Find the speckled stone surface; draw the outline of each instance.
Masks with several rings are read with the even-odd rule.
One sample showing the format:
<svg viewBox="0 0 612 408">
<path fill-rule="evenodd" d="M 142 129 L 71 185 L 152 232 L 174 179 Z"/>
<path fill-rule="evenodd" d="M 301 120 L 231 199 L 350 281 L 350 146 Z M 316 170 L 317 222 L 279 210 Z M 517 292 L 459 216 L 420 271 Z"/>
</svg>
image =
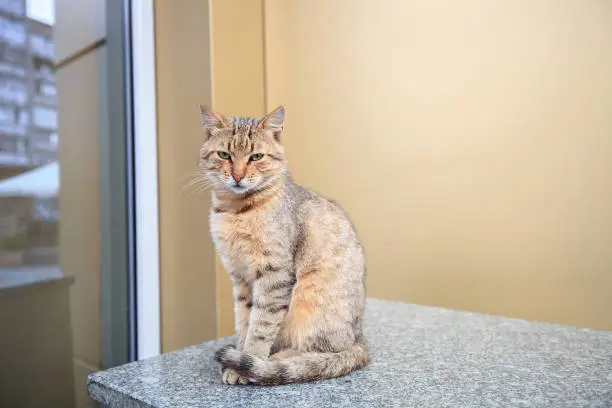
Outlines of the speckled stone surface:
<svg viewBox="0 0 612 408">
<path fill-rule="evenodd" d="M 318 407 L 556 407 L 612 407 L 612 332 L 589 330 L 370 299 L 367 304 L 365 329 L 371 351 L 371 363 L 367 368 L 342 378 L 314 383 L 288 385 L 272 387 L 222 385 L 218 368 L 212 359 L 215 350 L 231 339 L 222 339 L 90 375 L 88 388 L 91 397 L 108 407 L 153 407 L 157 408 L 196 407 Z"/>
</svg>

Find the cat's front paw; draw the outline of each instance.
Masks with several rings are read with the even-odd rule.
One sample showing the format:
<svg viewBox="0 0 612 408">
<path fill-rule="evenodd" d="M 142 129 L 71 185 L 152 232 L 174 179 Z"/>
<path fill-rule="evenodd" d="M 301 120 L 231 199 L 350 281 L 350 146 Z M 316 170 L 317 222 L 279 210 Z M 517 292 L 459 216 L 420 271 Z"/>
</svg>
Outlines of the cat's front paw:
<svg viewBox="0 0 612 408">
<path fill-rule="evenodd" d="M 215 360 L 222 365 L 221 371 L 222 375 L 222 380 L 224 384 L 234 385 L 238 384 L 245 385 L 249 383 L 248 378 L 241 376 L 233 369 L 225 366 L 226 361 L 227 363 L 228 354 L 238 353 L 235 346 L 231 345 L 226 345 L 218 350 L 215 354 Z"/>
<path fill-rule="evenodd" d="M 245 377 L 240 376 L 234 369 L 228 368 L 224 368 L 222 375 L 222 380 L 224 384 L 233 385 L 239 384 L 244 385 L 249 384 L 249 379 Z"/>
</svg>

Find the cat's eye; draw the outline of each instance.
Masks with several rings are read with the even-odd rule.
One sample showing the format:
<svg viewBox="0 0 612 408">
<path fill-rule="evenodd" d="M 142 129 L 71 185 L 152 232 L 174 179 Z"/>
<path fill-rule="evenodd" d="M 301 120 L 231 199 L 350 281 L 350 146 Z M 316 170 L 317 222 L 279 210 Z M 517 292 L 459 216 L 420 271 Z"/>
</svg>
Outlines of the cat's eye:
<svg viewBox="0 0 612 408">
<path fill-rule="evenodd" d="M 231 156 L 229 153 L 222 151 L 217 151 L 218 155 L 221 159 L 228 160 L 232 157 Z"/>
<path fill-rule="evenodd" d="M 259 153 L 255 153 L 257 154 L 253 154 L 250 158 L 250 161 L 257 161 L 262 159 L 264 155 L 265 154 Z"/>
</svg>

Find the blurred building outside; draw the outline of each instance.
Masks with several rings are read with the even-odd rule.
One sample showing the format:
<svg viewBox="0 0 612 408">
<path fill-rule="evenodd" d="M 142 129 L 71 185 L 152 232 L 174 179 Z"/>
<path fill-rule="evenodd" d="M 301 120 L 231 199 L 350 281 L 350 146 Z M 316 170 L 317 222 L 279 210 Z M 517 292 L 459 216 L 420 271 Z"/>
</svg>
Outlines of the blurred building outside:
<svg viewBox="0 0 612 408">
<path fill-rule="evenodd" d="M 30 12 L 35 3 L 29 4 L 24 0 L 0 0 L 0 284 L 9 285 L 11 281 L 21 283 L 60 276 L 58 261 L 57 237 L 59 214 L 57 195 L 59 188 L 57 117 L 55 76 L 53 71 L 54 49 L 52 32 L 53 25 L 31 17 Z"/>
</svg>

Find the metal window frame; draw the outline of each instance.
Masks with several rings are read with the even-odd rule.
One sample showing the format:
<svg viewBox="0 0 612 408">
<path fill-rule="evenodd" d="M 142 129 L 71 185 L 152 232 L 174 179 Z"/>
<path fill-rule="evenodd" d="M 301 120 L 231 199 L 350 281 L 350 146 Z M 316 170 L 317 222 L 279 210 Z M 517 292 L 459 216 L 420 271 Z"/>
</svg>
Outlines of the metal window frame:
<svg viewBox="0 0 612 408">
<path fill-rule="evenodd" d="M 154 0 L 132 0 L 132 15 L 133 107 L 135 170 L 136 260 L 136 296 L 137 344 L 136 351 L 138 360 L 161 354 L 161 332 L 159 218 L 157 123 L 155 48 Z"/>
<path fill-rule="evenodd" d="M 101 314 L 101 364 L 104 369 L 137 360 L 136 277 L 136 244 L 134 162 L 133 104 L 131 46 L 131 1 L 109 0 L 106 4 L 107 57 L 101 73 L 101 90 L 105 94 L 100 117 L 100 228 L 101 262 L 100 266 Z"/>
</svg>

